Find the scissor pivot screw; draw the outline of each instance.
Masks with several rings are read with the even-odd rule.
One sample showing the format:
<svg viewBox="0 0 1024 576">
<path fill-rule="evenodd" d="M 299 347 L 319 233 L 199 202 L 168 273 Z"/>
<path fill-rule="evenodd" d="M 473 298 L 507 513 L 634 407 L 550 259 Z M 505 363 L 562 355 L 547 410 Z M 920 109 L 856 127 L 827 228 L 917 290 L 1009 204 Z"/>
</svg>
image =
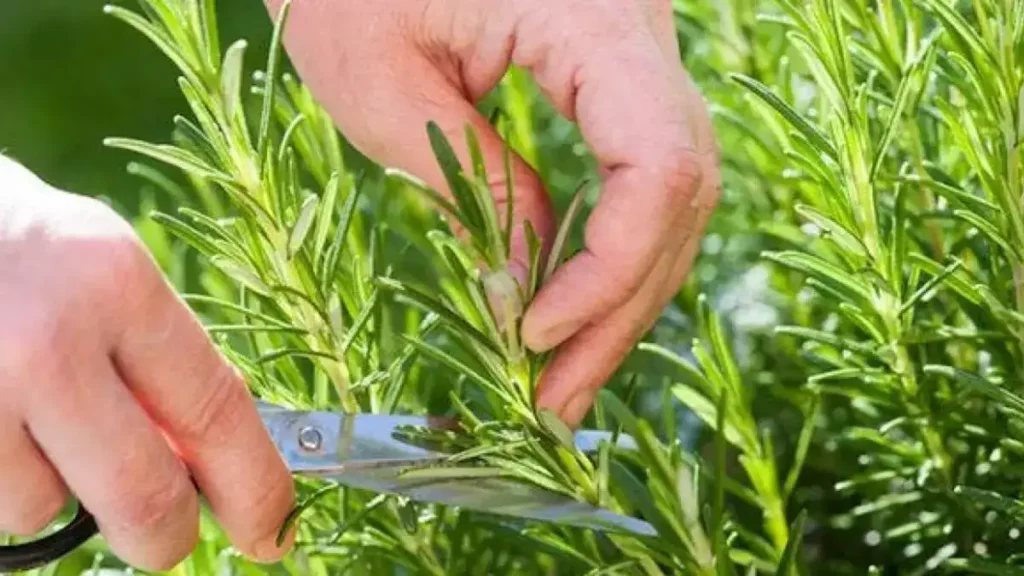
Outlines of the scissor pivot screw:
<svg viewBox="0 0 1024 576">
<path fill-rule="evenodd" d="M 313 452 L 318 451 L 321 447 L 323 442 L 323 438 L 320 430 L 312 426 L 305 426 L 299 432 L 298 440 L 301 448 L 306 451 Z"/>
</svg>

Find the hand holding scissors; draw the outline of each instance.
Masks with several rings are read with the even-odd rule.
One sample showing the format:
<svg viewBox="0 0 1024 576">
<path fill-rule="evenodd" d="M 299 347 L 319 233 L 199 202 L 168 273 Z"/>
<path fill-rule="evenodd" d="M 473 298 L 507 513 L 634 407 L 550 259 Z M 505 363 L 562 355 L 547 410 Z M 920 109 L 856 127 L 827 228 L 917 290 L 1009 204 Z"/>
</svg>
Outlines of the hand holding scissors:
<svg viewBox="0 0 1024 576">
<path fill-rule="evenodd" d="M 654 527 L 644 521 L 619 515 L 555 493 L 511 480 L 496 478 L 449 479 L 426 481 L 416 478 L 403 478 L 402 472 L 410 467 L 442 463 L 453 454 L 424 448 L 399 432 L 410 427 L 437 430 L 456 430 L 457 423 L 446 418 L 366 414 L 348 415 L 330 412 L 295 411 L 259 402 L 260 415 L 281 456 L 293 474 L 327 479 L 351 488 L 401 495 L 416 501 L 452 506 L 480 512 L 591 529 L 626 532 L 643 535 L 655 535 Z M 79 508 L 76 517 L 59 531 L 38 541 L 11 547 L 0 547 L 0 572 L 34 569 L 62 558 L 98 533 L 96 522 L 84 508 Z M 600 442 L 611 442 L 611 433 L 582 429 L 575 433 L 575 448 L 588 453 L 596 451 Z M 630 436 L 619 436 L 615 447 L 634 450 L 635 444 Z"/>
</svg>

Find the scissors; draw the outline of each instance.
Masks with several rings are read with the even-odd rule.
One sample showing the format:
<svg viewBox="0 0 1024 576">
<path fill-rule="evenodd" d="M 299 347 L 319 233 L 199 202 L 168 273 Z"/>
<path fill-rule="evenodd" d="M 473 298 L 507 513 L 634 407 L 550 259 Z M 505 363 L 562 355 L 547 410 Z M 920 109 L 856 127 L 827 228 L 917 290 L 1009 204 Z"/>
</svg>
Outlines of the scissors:
<svg viewBox="0 0 1024 576">
<path fill-rule="evenodd" d="M 292 410 L 260 401 L 257 406 L 264 424 L 284 461 L 293 474 L 326 479 L 353 488 L 403 496 L 411 500 L 451 506 L 498 515 L 598 530 L 623 532 L 646 536 L 656 536 L 655 527 L 642 520 L 614 513 L 545 489 L 502 478 L 452 478 L 429 480 L 406 478 L 401 473 L 409 467 L 441 463 L 451 457 L 452 453 L 430 450 L 399 431 L 414 427 L 436 430 L 456 430 L 457 422 L 441 417 L 368 414 L 346 414 L 331 412 Z M 86 509 L 79 506 L 75 517 L 59 531 L 36 541 L 0 548 L 0 573 L 35 569 L 59 560 L 99 533 L 96 521 Z M 612 442 L 612 433 L 595 430 L 578 430 L 573 437 L 576 447 L 586 454 L 597 451 L 601 442 Z M 636 441 L 624 433 L 614 438 L 617 449 L 636 450 Z"/>
</svg>

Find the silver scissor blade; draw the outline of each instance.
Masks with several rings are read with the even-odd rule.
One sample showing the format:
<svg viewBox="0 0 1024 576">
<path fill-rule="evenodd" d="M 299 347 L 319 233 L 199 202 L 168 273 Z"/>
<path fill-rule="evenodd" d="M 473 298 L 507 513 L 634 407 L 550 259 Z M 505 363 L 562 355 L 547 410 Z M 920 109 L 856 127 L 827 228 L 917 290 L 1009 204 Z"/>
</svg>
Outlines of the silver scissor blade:
<svg viewBox="0 0 1024 576">
<path fill-rule="evenodd" d="M 601 531 L 625 532 L 643 536 L 658 536 L 655 528 L 647 522 L 584 503 L 554 492 L 515 481 L 498 478 L 439 479 L 401 478 L 391 470 L 379 469 L 350 470 L 328 478 L 348 487 L 404 496 L 414 501 L 451 506 L 473 511 Z"/>
<path fill-rule="evenodd" d="M 368 414 L 347 414 L 331 412 L 295 411 L 258 401 L 258 408 L 268 429 L 279 450 L 293 472 L 308 473 L 339 471 L 356 467 L 379 466 L 393 466 L 442 460 L 452 454 L 431 450 L 402 439 L 396 432 L 405 427 L 420 427 L 437 430 L 459 430 L 456 420 L 441 417 Z M 590 454 L 597 452 L 602 442 L 612 443 L 613 438 L 616 449 L 637 450 L 635 439 L 626 434 L 613 435 L 610 431 L 580 430 L 574 433 L 575 446 L 581 451 Z M 307 434 L 306 440 L 320 440 L 316 449 L 310 449 L 310 444 L 303 442 L 303 433 Z"/>
<path fill-rule="evenodd" d="M 444 418 L 366 414 L 349 415 L 331 412 L 295 411 L 260 402 L 258 407 L 264 422 L 280 453 L 293 473 L 324 477 L 344 485 L 376 492 L 398 494 L 417 501 L 458 507 L 475 511 L 599 530 L 615 530 L 650 536 L 657 535 L 652 525 L 640 520 L 616 514 L 541 488 L 499 478 L 443 479 L 402 478 L 401 471 L 405 467 L 444 462 L 452 453 L 433 451 L 401 439 L 396 432 L 403 427 L 423 427 L 436 430 L 458 430 L 455 420 Z M 611 441 L 612 435 L 603 431 L 583 430 L 575 434 L 577 447 L 584 452 L 596 451 L 600 443 Z M 616 444 L 621 449 L 636 449 L 635 441 L 627 435 L 619 435 Z"/>
<path fill-rule="evenodd" d="M 287 410 L 261 403 L 259 407 L 264 423 L 291 472 L 309 475 L 330 475 L 361 468 L 374 467 L 392 468 L 441 461 L 451 456 L 446 453 L 436 452 L 402 440 L 396 432 L 403 427 L 425 427 L 433 429 L 452 429 L 454 423 L 448 420 L 429 417 L 362 414 L 347 415 L 343 413 Z"/>
<path fill-rule="evenodd" d="M 627 434 L 623 433 L 616 435 L 611 432 L 598 430 L 586 430 L 577 430 L 574 435 L 574 442 L 577 449 L 584 453 L 589 454 L 597 452 L 601 443 L 606 443 L 611 444 L 616 448 L 621 450 L 634 451 L 638 450 L 638 446 L 634 438 Z"/>
</svg>

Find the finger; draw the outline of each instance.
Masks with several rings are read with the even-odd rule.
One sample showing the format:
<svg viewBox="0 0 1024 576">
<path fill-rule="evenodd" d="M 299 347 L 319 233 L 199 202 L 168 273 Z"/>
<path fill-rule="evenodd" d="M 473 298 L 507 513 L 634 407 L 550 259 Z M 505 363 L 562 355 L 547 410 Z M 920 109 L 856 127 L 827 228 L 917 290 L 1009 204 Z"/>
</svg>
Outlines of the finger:
<svg viewBox="0 0 1024 576">
<path fill-rule="evenodd" d="M 190 553 L 198 540 L 198 498 L 185 468 L 169 447 L 164 437 L 121 382 L 112 364 L 97 346 L 94 354 L 81 357 L 98 359 L 92 366 L 79 361 L 73 367 L 65 365 L 35 382 L 26 405 L 26 420 L 31 434 L 78 498 L 93 515 L 112 549 L 127 563 L 149 570 L 168 570 Z"/>
<path fill-rule="evenodd" d="M 450 197 L 450 190 L 432 150 L 426 132 L 427 122 L 436 122 L 451 143 L 467 173 L 471 166 L 465 136 L 466 125 L 470 126 L 479 139 L 492 193 L 499 204 L 499 215 L 503 214 L 509 191 L 503 169 L 505 146 L 500 137 L 473 105 L 474 95 L 454 66 L 442 55 L 425 55 L 425 49 L 395 23 L 416 15 L 415 26 L 422 27 L 427 16 L 409 8 L 359 8 L 328 2 L 294 3 L 285 37 L 292 60 L 318 98 L 353 145 L 380 164 L 412 173 L 432 188 Z M 554 227 L 551 203 L 536 173 L 515 153 L 512 160 L 514 214 L 513 257 L 521 264 L 528 262 L 523 223 L 528 220 L 547 246 L 553 241 Z M 363 42 L 346 41 L 345 33 L 322 23 L 329 18 L 345 20 L 345 16 L 377 20 L 378 30 Z M 492 87 L 501 77 L 492 73 L 486 81 Z M 345 29 L 354 36 L 365 36 L 362 30 Z M 366 67 L 352 64 L 358 61 L 374 62 Z M 417 12 L 398 18 L 393 12 Z M 459 20 L 476 18 L 459 13 Z M 468 12 L 480 12 L 468 5 Z"/>
<path fill-rule="evenodd" d="M 552 91 L 566 90 L 564 80 L 547 70 L 574 70 L 574 93 L 556 100 L 571 100 L 570 115 L 575 117 L 606 175 L 601 198 L 585 229 L 585 249 L 556 272 L 551 281 L 540 291 L 524 318 L 523 333 L 527 345 L 538 352 L 553 348 L 587 324 L 595 322 L 622 304 L 639 288 L 665 247 L 669 235 L 680 233 L 672 227 L 681 211 L 689 210 L 704 173 L 704 157 L 709 151 L 710 127 L 703 116 L 701 99 L 676 63 L 665 58 L 661 44 L 645 23 L 601 24 L 603 37 L 622 38 L 597 47 L 582 33 L 560 53 L 554 50 L 532 63 L 541 73 L 537 79 Z M 575 66 L 550 66 L 552 59 L 574 62 Z"/>
<path fill-rule="evenodd" d="M 589 408 L 597 392 L 612 375 L 640 337 L 648 330 L 659 314 L 661 305 L 661 294 L 671 262 L 667 254 L 664 261 L 657 266 L 635 297 L 609 317 L 593 325 L 584 328 L 560 346 L 544 370 L 539 383 L 537 403 L 539 408 L 553 410 L 571 426 L 578 425 Z"/>
<path fill-rule="evenodd" d="M 589 410 L 597 394 L 639 340 L 653 325 L 688 273 L 699 249 L 701 228 L 689 236 L 680 238 L 679 246 L 667 251 L 641 289 L 626 305 L 607 318 L 597 324 L 582 330 L 559 349 L 545 371 L 539 384 L 538 406 L 553 410 L 572 426 L 578 425 Z"/>
<path fill-rule="evenodd" d="M 23 536 L 31 536 L 41 531 L 55 519 L 66 502 L 68 492 L 63 482 L 29 436 L 21 421 L 10 415 L 0 413 L 0 496 L 0 531 Z"/>
<path fill-rule="evenodd" d="M 126 383 L 168 437 L 180 457 L 187 465 L 208 504 L 238 549 L 253 559 L 269 562 L 279 560 L 291 545 L 290 540 L 280 547 L 276 544 L 277 536 L 294 504 L 294 485 L 290 474 L 271 440 L 242 379 L 216 349 L 195 316 L 187 309 L 144 254 L 139 251 L 138 256 L 146 261 L 130 266 L 129 275 L 145 297 L 132 304 L 125 316 L 132 319 L 117 340 L 114 351 L 115 362 Z"/>
</svg>

